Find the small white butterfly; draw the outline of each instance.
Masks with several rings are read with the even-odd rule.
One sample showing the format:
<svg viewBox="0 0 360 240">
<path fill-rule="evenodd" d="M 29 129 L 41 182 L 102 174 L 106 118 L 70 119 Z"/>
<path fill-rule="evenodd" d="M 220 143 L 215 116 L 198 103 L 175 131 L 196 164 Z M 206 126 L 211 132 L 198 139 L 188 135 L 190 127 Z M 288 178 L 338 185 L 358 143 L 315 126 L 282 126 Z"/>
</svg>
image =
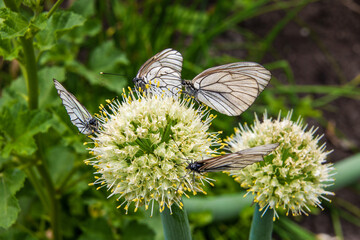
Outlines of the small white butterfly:
<svg viewBox="0 0 360 240">
<path fill-rule="evenodd" d="M 95 132 L 99 133 L 99 123 L 97 119 L 93 117 L 85 107 L 78 101 L 74 95 L 69 92 L 55 79 L 53 79 L 55 87 L 69 116 L 71 121 L 78 129 L 80 133 L 87 135 L 93 134 Z"/>
<path fill-rule="evenodd" d="M 271 73 L 258 63 L 248 62 L 238 62 L 210 68 L 197 75 L 193 80 L 182 80 L 182 84 L 185 88 L 184 92 L 219 112 L 231 116 L 235 116 L 239 115 L 251 106 L 251 105 L 267 85 L 271 78 Z"/>
<path fill-rule="evenodd" d="M 263 157 L 267 155 L 278 147 L 280 143 L 273 143 L 275 144 L 270 144 L 258 146 L 251 148 L 246 149 L 233 153 L 223 155 L 189 163 L 186 169 L 188 169 L 192 172 L 202 173 L 207 172 L 212 172 L 225 171 L 238 170 L 244 168 L 249 165 L 263 160 Z"/>
<path fill-rule="evenodd" d="M 172 95 L 176 95 L 180 91 L 182 87 L 181 82 L 181 75 L 182 65 L 183 59 L 181 54 L 177 51 L 170 48 L 162 51 L 158 53 L 148 60 L 142 65 L 133 81 L 137 88 L 141 87 L 144 91 L 147 85 L 154 87 L 160 88 L 162 92 L 169 93 Z"/>
</svg>

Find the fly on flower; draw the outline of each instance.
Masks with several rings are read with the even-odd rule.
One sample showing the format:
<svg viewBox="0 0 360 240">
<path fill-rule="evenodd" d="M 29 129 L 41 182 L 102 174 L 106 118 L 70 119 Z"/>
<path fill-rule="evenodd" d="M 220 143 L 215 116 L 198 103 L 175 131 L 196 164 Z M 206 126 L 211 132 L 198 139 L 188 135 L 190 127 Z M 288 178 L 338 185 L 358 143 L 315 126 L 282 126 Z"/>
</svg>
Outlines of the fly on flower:
<svg viewBox="0 0 360 240">
<path fill-rule="evenodd" d="M 148 60 L 142 65 L 133 81 L 137 88 L 142 88 L 143 90 L 150 86 L 160 88 L 163 92 L 168 93 L 172 95 L 176 95 L 182 88 L 181 83 L 181 75 L 182 65 L 183 59 L 181 54 L 177 51 L 170 48 L 162 51 L 158 53 L 154 56 Z"/>
<path fill-rule="evenodd" d="M 193 97 L 197 100 L 205 104 L 219 112 L 231 116 L 235 116 L 239 115 L 247 109 L 264 89 L 267 85 L 271 78 L 271 73 L 258 63 L 248 62 L 238 62 L 210 68 L 197 75 L 193 80 L 182 80 L 182 84 L 185 88 L 185 93 Z"/>
<path fill-rule="evenodd" d="M 78 101 L 74 95 L 69 92 L 55 79 L 53 79 L 55 87 L 69 116 L 71 121 L 78 129 L 81 134 L 89 135 L 95 132 L 99 132 L 99 123 L 97 119 L 93 117 L 85 107 Z"/>
<path fill-rule="evenodd" d="M 186 168 L 189 169 L 189 173 L 191 172 L 196 173 L 212 172 L 225 171 L 238 170 L 244 168 L 249 165 L 263 160 L 263 157 L 267 155 L 278 147 L 280 145 L 277 143 L 273 144 L 268 144 L 246 149 L 233 153 L 228 154 L 199 161 L 190 162 Z"/>
</svg>

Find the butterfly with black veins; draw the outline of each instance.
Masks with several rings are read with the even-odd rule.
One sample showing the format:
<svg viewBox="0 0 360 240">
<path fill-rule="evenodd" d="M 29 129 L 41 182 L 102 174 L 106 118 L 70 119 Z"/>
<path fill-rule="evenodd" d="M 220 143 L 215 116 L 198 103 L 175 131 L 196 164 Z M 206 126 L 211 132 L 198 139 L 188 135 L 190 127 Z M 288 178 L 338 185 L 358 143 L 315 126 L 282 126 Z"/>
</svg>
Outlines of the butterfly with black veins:
<svg viewBox="0 0 360 240">
<path fill-rule="evenodd" d="M 176 96 L 182 87 L 181 82 L 181 74 L 183 58 L 181 54 L 177 51 L 170 48 L 162 51 L 158 53 L 148 60 L 142 65 L 133 81 L 136 87 L 145 90 L 149 87 L 153 87 L 158 88 L 163 92 L 172 96 Z"/>
<path fill-rule="evenodd" d="M 150 87 L 161 90 L 161 92 L 175 96 L 184 88 L 184 93 L 192 97 L 219 112 L 231 116 L 238 116 L 252 105 L 255 100 L 268 84 L 271 78 L 271 73 L 258 63 L 250 62 L 240 62 L 227 64 L 210 68 L 197 75 L 193 80 L 185 80 L 181 79 L 181 74 L 183 58 L 181 54 L 177 51 L 170 48 L 158 53 L 143 64 L 137 74 L 133 81 L 136 87 L 145 90 Z"/>
<path fill-rule="evenodd" d="M 79 132 L 85 135 L 89 135 L 95 133 L 93 132 L 99 133 L 99 123 L 97 119 L 91 115 L 87 109 L 79 102 L 75 96 L 68 91 L 55 79 L 53 79 L 55 87 L 69 116 L 72 123 L 78 128 Z"/>
<path fill-rule="evenodd" d="M 188 164 L 185 168 L 189 171 L 182 178 L 184 179 L 192 173 L 193 175 L 193 183 L 195 183 L 195 174 L 201 174 L 209 172 L 217 172 L 226 171 L 230 172 L 234 170 L 240 170 L 244 168 L 257 162 L 263 161 L 265 156 L 269 154 L 276 149 L 279 145 L 279 143 L 275 143 L 273 144 L 268 144 L 242 150 L 234 153 L 230 153 L 223 155 L 202 160 L 198 161 L 194 161 L 187 159 Z M 180 190 L 182 185 L 182 181 L 178 186 L 176 191 Z M 208 182 L 213 186 L 208 180 L 212 179 L 204 179 Z"/>
<path fill-rule="evenodd" d="M 190 162 L 185 168 L 189 170 L 189 174 L 191 172 L 196 173 L 202 174 L 200 173 L 211 172 L 225 171 L 238 170 L 244 168 L 249 165 L 263 160 L 263 157 L 267 155 L 277 148 L 279 146 L 278 142 L 273 144 L 268 144 L 242 150 L 234 153 L 230 153 L 223 155 L 202 160 Z"/>
<path fill-rule="evenodd" d="M 255 100 L 268 84 L 271 78 L 271 73 L 258 63 L 248 62 L 237 62 L 210 68 L 200 73 L 192 80 L 182 80 L 182 85 L 185 87 L 184 92 L 213 109 L 223 114 L 230 116 L 238 116 L 252 105 Z"/>
</svg>

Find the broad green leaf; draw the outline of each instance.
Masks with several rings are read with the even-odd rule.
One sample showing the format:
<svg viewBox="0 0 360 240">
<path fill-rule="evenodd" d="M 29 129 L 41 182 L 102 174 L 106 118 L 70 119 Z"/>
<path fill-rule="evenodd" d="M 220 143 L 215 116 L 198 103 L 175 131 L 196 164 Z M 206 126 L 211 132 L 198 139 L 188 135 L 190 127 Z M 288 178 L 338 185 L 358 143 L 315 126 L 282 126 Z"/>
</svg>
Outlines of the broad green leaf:
<svg viewBox="0 0 360 240">
<path fill-rule="evenodd" d="M 18 13 L 14 12 L 7 8 L 4 8 L 0 9 L 0 19 L 4 19 L 0 21 L 0 39 L 5 39 L 17 37 L 24 36 L 28 28 L 28 21 L 22 16 Z"/>
<path fill-rule="evenodd" d="M 73 4 L 70 9 L 72 11 L 83 16 L 84 17 L 89 17 L 95 14 L 95 1 L 93 0 L 76 0 L 78 1 L 74 1 Z"/>
<path fill-rule="evenodd" d="M 127 65 L 129 62 L 126 56 L 123 52 L 116 48 L 114 42 L 112 41 L 106 41 L 94 49 L 90 55 L 89 63 L 89 67 L 94 70 L 99 72 L 102 71 L 106 72 L 109 71 L 113 71 L 116 66 L 121 65 Z"/>
<path fill-rule="evenodd" d="M 37 148 L 34 138 L 35 135 L 41 132 L 46 132 L 53 124 L 53 120 L 50 113 L 43 110 L 35 110 L 29 111 L 26 106 L 19 103 L 15 104 L 6 106 L 0 111 L 0 133 L 4 138 L 4 144 L 0 144 L 2 147 L 1 151 L 2 157 L 7 158 L 12 152 L 18 155 L 27 156 L 33 154 Z"/>
<path fill-rule="evenodd" d="M 76 27 L 84 24 L 85 20 L 81 15 L 68 11 L 64 11 L 60 12 L 57 12 L 52 15 L 48 22 L 48 26 L 51 31 L 55 34 L 57 38 L 63 33 Z"/>
<path fill-rule="evenodd" d="M 0 99 L 0 108 L 5 107 L 3 106 L 11 105 L 17 102 L 23 104 L 27 104 L 27 91 L 25 83 L 24 85 L 24 81 L 23 76 L 19 77 L 15 80 L 11 82 L 10 86 L 7 87 L 3 89 L 2 95 Z"/>
<path fill-rule="evenodd" d="M 52 66 L 54 67 L 46 67 L 40 70 L 38 75 L 39 79 L 39 88 L 40 96 L 39 103 L 40 107 L 44 109 L 50 106 L 58 105 L 55 101 L 59 100 L 58 95 L 53 93 L 57 93 L 53 83 L 53 78 L 57 79 L 59 81 L 63 81 L 65 78 L 65 69 L 66 68 L 62 67 Z"/>
<path fill-rule="evenodd" d="M 11 161 L 11 158 L 3 158 L 0 154 L 0 169 L 3 168 L 3 165 Z M 6 143 L 4 141 L 4 139 L 1 135 L 0 137 L 0 149 L 4 146 L 1 146 L 1 144 L 2 144 Z"/>
<path fill-rule="evenodd" d="M 34 236 L 28 234 L 30 233 L 26 230 L 28 229 L 11 228 L 7 229 L 0 228 L 0 239 L 13 240 L 19 240 L 17 239 L 26 240 L 38 240 L 40 239 Z"/>
<path fill-rule="evenodd" d="M 81 240 L 109 240 L 113 239 L 111 228 L 106 224 L 107 222 L 106 220 L 101 218 L 96 218 L 98 219 L 90 219 L 88 220 L 80 226 L 83 233 L 82 234 L 78 239 Z"/>
<path fill-rule="evenodd" d="M 6 60 L 10 61 L 14 59 L 18 58 L 19 53 L 21 49 L 19 45 L 18 46 L 14 46 L 11 41 L 10 39 L 0 39 L 0 56 L 3 56 L 4 60 Z"/>
<path fill-rule="evenodd" d="M 123 237 L 122 239 L 127 240 L 152 240 L 155 238 L 155 234 L 153 230 L 148 227 L 147 225 L 146 225 L 134 221 L 130 222 L 124 230 Z"/>
<path fill-rule="evenodd" d="M 75 28 L 84 24 L 85 20 L 81 15 L 68 11 L 58 11 L 53 14 L 47 22 L 47 26 L 45 27 L 43 31 L 39 32 L 36 37 L 38 47 L 43 51 L 49 49 L 55 45 L 58 38 L 65 33 Z"/>
<path fill-rule="evenodd" d="M 72 44 L 68 42 L 62 41 L 58 41 L 55 46 L 51 44 L 47 46 L 52 46 L 51 48 L 41 54 L 39 61 L 40 66 L 41 65 L 47 65 L 48 63 L 52 64 L 55 62 L 60 62 L 60 63 L 69 61 L 73 61 L 73 60 L 77 55 L 79 50 L 79 46 L 77 45 Z M 41 49 L 41 50 L 45 50 L 47 49 L 43 47 L 48 47 L 46 46 L 40 46 L 37 44 Z"/>
<path fill-rule="evenodd" d="M 67 40 L 70 42 L 78 44 L 82 44 L 83 42 L 88 41 L 88 37 L 92 37 L 98 34 L 102 29 L 101 21 L 97 19 L 92 19 L 88 18 L 84 24 L 84 25 L 78 27 L 72 30 L 63 37 L 63 39 Z"/>
<path fill-rule="evenodd" d="M 126 77 L 112 78 L 107 78 L 103 76 L 99 75 L 99 72 L 108 72 L 117 73 L 121 74 L 124 71 L 120 68 L 129 64 L 129 62 L 126 56 L 123 52 L 116 48 L 113 41 L 106 41 L 93 50 L 90 55 L 89 64 L 89 69 L 93 70 L 91 72 L 84 66 L 79 66 L 75 69 L 77 73 L 81 75 L 86 77 L 91 83 L 100 84 L 104 86 L 110 90 L 117 92 L 121 92 L 123 87 L 127 84 Z M 79 65 L 78 63 L 74 62 L 73 64 Z"/>
<path fill-rule="evenodd" d="M 44 12 L 38 15 L 31 21 L 31 25 L 35 27 L 39 30 L 42 30 L 46 28 L 47 26 L 47 20 L 48 22 L 47 16 L 47 12 Z"/>
<path fill-rule="evenodd" d="M 88 69 L 87 67 L 80 63 L 76 61 L 72 61 L 67 63 L 67 69 L 77 74 L 86 78 L 91 84 L 104 86 L 108 89 L 118 93 L 121 93 L 123 88 L 127 85 L 127 82 L 126 77 L 117 77 L 116 79 L 112 78 L 107 78 L 99 74 L 100 71 L 95 71 L 92 69 Z M 121 70 L 117 71 L 118 70 L 111 70 L 107 72 L 110 72 L 121 73 Z"/>
<path fill-rule="evenodd" d="M 60 184 L 71 170 L 74 166 L 74 161 L 75 157 L 74 156 L 73 151 L 71 151 L 67 148 L 62 146 L 55 146 L 57 147 L 52 148 L 46 152 L 46 158 L 49 162 L 48 163 L 50 174 L 55 184 L 56 185 Z"/>
<path fill-rule="evenodd" d="M 16 169 L 12 169 L 10 170 L 6 170 L 0 174 L 0 210 L 1 214 L 0 223 L 0 227 L 7 228 L 11 226 L 16 220 L 20 209 L 18 202 L 15 196 L 16 192 L 22 187 L 25 180 L 25 176 L 24 173 Z"/>
</svg>

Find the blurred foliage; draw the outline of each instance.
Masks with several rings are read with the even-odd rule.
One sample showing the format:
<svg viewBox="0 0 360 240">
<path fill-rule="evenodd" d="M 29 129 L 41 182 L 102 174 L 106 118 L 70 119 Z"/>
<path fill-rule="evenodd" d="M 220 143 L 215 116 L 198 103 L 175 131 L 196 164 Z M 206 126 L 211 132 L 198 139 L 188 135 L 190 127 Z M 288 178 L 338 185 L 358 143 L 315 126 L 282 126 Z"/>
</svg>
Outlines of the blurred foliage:
<svg viewBox="0 0 360 240">
<path fill-rule="evenodd" d="M 132 86 L 132 79 L 141 65 L 149 58 L 163 49 L 171 47 L 181 52 L 184 57 L 183 78 L 190 79 L 203 70 L 216 65 L 245 60 L 261 62 L 266 54 L 275 55 L 271 45 L 281 30 L 296 17 L 298 12 L 313 1 L 236 0 L 232 1 L 173 1 L 157 0 L 153 1 L 79 0 L 74 1 L 0 0 L 0 80 L 0 181 L 0 210 L 2 214 L 0 222 L 0 239 L 58 239 L 59 233 L 51 232 L 52 226 L 56 226 L 65 239 L 163 239 L 160 215 L 156 212 L 150 220 L 149 213 L 142 210 L 125 215 L 123 210 L 115 208 L 118 204 L 114 198 L 107 199 L 108 191 L 96 191 L 86 183 L 93 182 L 92 169 L 83 164 L 83 160 L 89 157 L 82 143 L 86 140 L 70 122 L 53 85 L 52 78 L 59 80 L 92 112 L 97 112 L 97 107 L 107 99 L 119 95 L 124 87 Z M 218 114 L 212 125 L 212 130 L 224 132 L 223 137 L 231 135 L 238 122 L 251 124 L 254 118 L 253 111 L 262 114 L 266 109 L 269 115 L 277 116 L 279 109 L 284 116 L 290 109 L 294 109 L 294 119 L 301 115 L 305 118 L 311 117 L 325 124 L 322 114 L 323 107 L 341 96 L 358 97 L 360 90 L 352 84 L 341 86 L 298 86 L 287 60 L 276 57 L 275 61 L 263 64 L 271 71 L 278 70 L 286 76 L 287 82 L 281 82 L 274 76 L 269 87 L 261 94 L 255 105 L 238 118 Z M 195 239 L 247 239 L 253 208 L 248 207 L 238 211 L 235 221 L 215 221 L 212 211 L 189 211 L 189 217 Z M 263 36 L 258 36 L 242 25 L 244 21 L 276 10 L 286 10 L 284 16 Z M 224 174 L 209 174 L 217 180 L 215 188 L 207 187 L 208 195 L 215 196 L 242 191 L 239 185 Z M 294 223 L 286 219 L 276 223 L 274 229 L 276 234 L 285 239 L 295 236 L 299 239 L 303 236 L 314 237 Z M 226 42 L 226 32 L 233 32 L 241 36 L 241 41 Z M 240 49 L 243 54 L 237 58 L 224 53 Z M 123 76 L 98 75 L 100 71 L 119 74 Z M 38 83 L 38 90 L 30 90 L 33 82 Z M 314 99 L 312 94 L 322 94 L 322 98 Z M 28 68 L 32 63 L 36 68 Z M 291 227 L 292 231 L 283 230 Z"/>
</svg>

